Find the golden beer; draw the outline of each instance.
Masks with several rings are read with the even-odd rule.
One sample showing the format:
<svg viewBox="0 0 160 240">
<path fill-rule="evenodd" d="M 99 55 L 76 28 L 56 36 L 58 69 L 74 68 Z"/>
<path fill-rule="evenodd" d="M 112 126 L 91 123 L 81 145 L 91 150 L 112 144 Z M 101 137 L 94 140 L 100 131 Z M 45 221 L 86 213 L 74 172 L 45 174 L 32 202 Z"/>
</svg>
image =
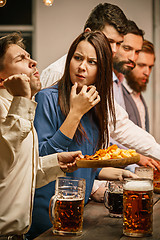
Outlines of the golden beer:
<svg viewBox="0 0 160 240">
<path fill-rule="evenodd" d="M 53 233 L 57 235 L 79 235 L 82 233 L 83 221 L 84 202 L 85 196 L 85 180 L 81 178 L 62 177 L 58 177 L 56 181 L 55 194 L 51 199 L 50 202 L 49 209 L 49 213 L 50 221 L 52 222 L 53 226 Z"/>
<path fill-rule="evenodd" d="M 154 187 L 154 192 L 159 193 L 160 193 L 160 171 L 156 170 L 154 170 L 154 177 L 153 181 Z"/>
<path fill-rule="evenodd" d="M 129 179 L 124 183 L 123 198 L 123 233 L 127 236 L 141 237 L 146 236 L 152 235 L 153 227 L 153 221 L 152 217 L 153 213 L 153 187 L 152 180 L 148 179 Z"/>
<path fill-rule="evenodd" d="M 72 232 L 80 232 L 82 231 L 83 217 L 84 203 L 84 199 L 57 199 L 55 205 L 54 213 L 53 232 L 56 233 L 56 231 L 63 231 L 71 233 Z"/>
</svg>

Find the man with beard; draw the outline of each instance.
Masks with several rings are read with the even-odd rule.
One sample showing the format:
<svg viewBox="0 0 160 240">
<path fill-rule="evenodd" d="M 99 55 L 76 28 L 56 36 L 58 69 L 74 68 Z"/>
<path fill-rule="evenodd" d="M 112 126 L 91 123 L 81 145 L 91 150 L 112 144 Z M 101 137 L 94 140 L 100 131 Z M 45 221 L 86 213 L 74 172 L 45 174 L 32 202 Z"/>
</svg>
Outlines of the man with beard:
<svg viewBox="0 0 160 240">
<path fill-rule="evenodd" d="M 139 115 L 138 110 L 136 116 L 134 115 L 135 113 L 135 108 L 132 108 L 130 102 L 127 97 L 127 90 L 122 86 L 122 82 L 124 79 L 124 75 L 126 75 L 133 71 L 136 66 L 136 62 L 141 51 L 143 43 L 143 31 L 140 29 L 138 27 L 133 21 L 129 20 L 128 23 L 128 30 L 126 35 L 124 36 L 124 40 L 120 47 L 113 58 L 113 65 L 114 69 L 113 80 L 113 87 L 115 98 L 119 105 L 120 105 L 126 110 L 129 115 L 130 120 L 131 120 L 136 124 L 139 126 L 143 126 L 140 124 L 140 119 Z M 140 157 L 142 165 L 146 165 L 146 162 L 151 163 L 152 159 L 142 155 L 140 155 Z M 134 172 L 135 168 L 138 164 L 134 164 L 127 167 L 125 168 L 128 169 Z M 126 148 L 112 139 L 111 142 L 112 144 L 116 144 L 121 148 Z M 147 116 L 147 121 L 143 125 L 147 126 L 146 130 L 150 129 L 149 128 L 148 118 Z M 124 92 L 125 90 L 125 94 L 124 96 Z M 129 97 L 132 99 L 131 96 Z M 152 67 L 152 62 L 151 65 Z M 133 101 L 134 104 L 134 99 Z M 135 106 L 136 108 L 136 103 Z M 137 120 L 138 117 L 138 122 Z"/>
<path fill-rule="evenodd" d="M 129 115 L 129 118 L 137 125 L 149 132 L 149 119 L 147 107 L 144 99 L 141 93 L 145 91 L 147 86 L 147 84 L 149 81 L 149 77 L 153 68 L 155 60 L 155 56 L 154 47 L 152 43 L 146 40 L 144 40 L 143 44 L 142 49 L 139 54 L 138 58 L 136 62 L 136 66 L 132 71 L 128 72 L 125 74 L 125 78 L 122 85 L 123 92 L 126 109 Z"/>
<path fill-rule="evenodd" d="M 115 98 L 119 105 L 121 105 L 125 110 L 125 105 L 123 96 L 121 83 L 122 83 L 124 76 L 126 73 L 131 71 L 135 66 L 135 62 L 137 59 L 143 43 L 143 31 L 140 29 L 138 27 L 133 21 L 129 20 L 128 21 L 128 29 L 127 33 L 124 37 L 124 39 L 115 55 L 113 57 L 113 69 L 114 67 L 113 80 L 114 92 Z"/>
<path fill-rule="evenodd" d="M 140 29 L 138 27 L 134 21 L 128 20 L 128 27 L 127 34 L 124 35 L 124 40 L 121 44 L 119 48 L 113 57 L 113 85 L 114 97 L 118 104 L 126 110 L 123 94 L 122 87 L 122 83 L 124 76 L 126 73 L 131 71 L 135 66 L 135 62 L 137 59 L 143 43 L 143 36 L 144 32 Z M 116 140 L 111 139 L 111 144 L 116 144 L 121 148 L 125 148 L 125 147 L 115 141 Z"/>
</svg>

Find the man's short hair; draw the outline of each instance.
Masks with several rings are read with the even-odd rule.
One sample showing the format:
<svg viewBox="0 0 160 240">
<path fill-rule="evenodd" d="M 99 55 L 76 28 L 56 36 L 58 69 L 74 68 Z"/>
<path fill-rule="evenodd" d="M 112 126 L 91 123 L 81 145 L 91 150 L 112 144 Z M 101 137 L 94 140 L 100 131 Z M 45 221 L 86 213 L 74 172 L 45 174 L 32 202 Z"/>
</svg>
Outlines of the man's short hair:
<svg viewBox="0 0 160 240">
<path fill-rule="evenodd" d="M 155 52 L 153 43 L 152 43 L 149 41 L 145 39 L 144 39 L 142 47 L 142 51 L 141 49 L 142 52 L 150 53 L 155 55 Z"/>
<path fill-rule="evenodd" d="M 128 21 L 125 15 L 121 9 L 116 5 L 115 5 L 108 3 L 101 4 L 103 3 L 99 4 L 98 4 L 92 11 L 87 20 L 85 24 L 84 29 L 89 28 L 93 31 L 100 30 L 98 31 L 102 31 L 104 28 L 106 24 L 113 26 L 119 33 L 124 35 L 127 33 Z"/>
<path fill-rule="evenodd" d="M 3 62 L 4 56 L 8 48 L 11 44 L 15 44 L 19 46 L 24 49 L 25 49 L 25 46 L 23 42 L 23 39 L 20 33 L 15 32 L 13 33 L 12 33 L 3 37 L 0 38 L 0 70 L 3 70 Z"/>
<path fill-rule="evenodd" d="M 135 35 L 142 36 L 142 39 L 144 35 L 144 31 L 138 27 L 134 21 L 128 20 L 128 27 L 127 34 L 131 33 Z"/>
</svg>

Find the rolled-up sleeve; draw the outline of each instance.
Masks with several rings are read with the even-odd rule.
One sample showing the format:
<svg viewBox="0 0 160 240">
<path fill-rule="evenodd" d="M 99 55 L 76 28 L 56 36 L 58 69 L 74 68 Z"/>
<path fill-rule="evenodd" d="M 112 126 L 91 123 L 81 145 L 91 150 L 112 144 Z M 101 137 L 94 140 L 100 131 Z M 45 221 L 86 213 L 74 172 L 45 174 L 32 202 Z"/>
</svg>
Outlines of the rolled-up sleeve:
<svg viewBox="0 0 160 240">
<path fill-rule="evenodd" d="M 52 181 L 56 180 L 56 178 L 61 176 L 64 177 L 66 175 L 61 169 L 58 162 L 57 156 L 56 152 L 55 154 L 51 154 L 43 157 L 39 157 L 39 165 L 37 170 L 36 187 L 37 188 L 41 187 L 47 184 Z"/>
</svg>

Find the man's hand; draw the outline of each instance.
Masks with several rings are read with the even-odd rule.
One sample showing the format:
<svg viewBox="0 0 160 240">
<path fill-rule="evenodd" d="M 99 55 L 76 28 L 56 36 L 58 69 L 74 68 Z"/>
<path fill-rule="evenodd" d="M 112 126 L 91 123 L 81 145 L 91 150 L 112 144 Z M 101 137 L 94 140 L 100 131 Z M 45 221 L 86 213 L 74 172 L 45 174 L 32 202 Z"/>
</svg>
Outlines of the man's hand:
<svg viewBox="0 0 160 240">
<path fill-rule="evenodd" d="M 3 85 L 11 95 L 15 96 L 19 96 L 24 97 L 31 99 L 31 93 L 30 82 L 30 78 L 25 74 L 15 74 L 17 75 L 13 75 L 6 79 L 4 81 Z"/>
<path fill-rule="evenodd" d="M 150 158 L 140 154 L 140 162 L 139 160 L 138 165 L 144 166 L 148 166 L 153 168 L 154 170 L 158 169 L 160 172 L 160 162 L 157 161 L 152 159 L 153 158 Z"/>
<path fill-rule="evenodd" d="M 58 161 L 61 168 L 64 172 L 72 172 L 78 169 L 77 165 L 76 164 L 76 159 L 84 157 L 83 156 L 81 151 L 76 151 L 74 152 L 64 152 L 58 153 Z"/>
</svg>

